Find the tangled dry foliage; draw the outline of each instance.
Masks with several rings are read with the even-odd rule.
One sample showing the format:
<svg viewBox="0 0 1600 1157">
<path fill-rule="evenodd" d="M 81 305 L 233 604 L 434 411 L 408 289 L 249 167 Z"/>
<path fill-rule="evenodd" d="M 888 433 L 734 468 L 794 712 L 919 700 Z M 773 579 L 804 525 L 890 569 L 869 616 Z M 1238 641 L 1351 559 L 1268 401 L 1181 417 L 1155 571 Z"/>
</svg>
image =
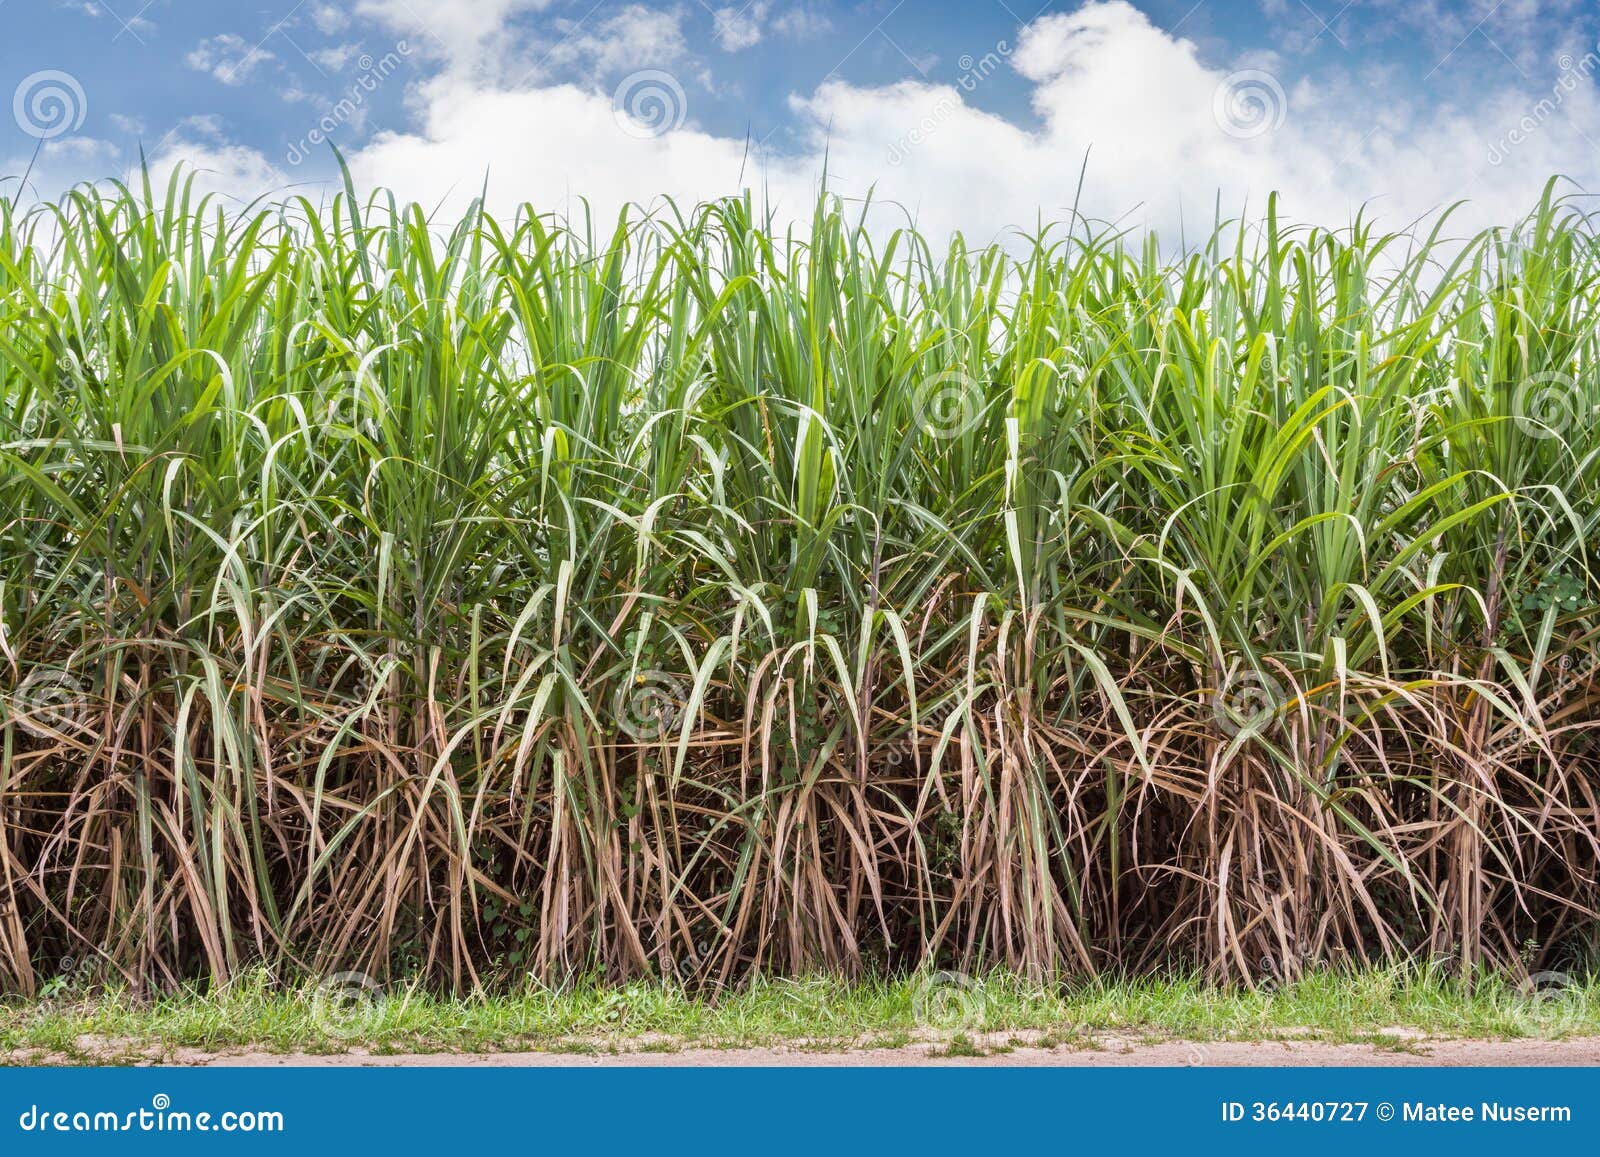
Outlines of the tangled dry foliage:
<svg viewBox="0 0 1600 1157">
<path fill-rule="evenodd" d="M 746 199 L 625 216 L 610 233 L 524 211 L 508 222 L 477 211 L 445 228 L 385 196 L 224 212 L 179 178 L 162 192 L 145 181 L 0 211 L 0 984 L 28 994 L 69 954 L 139 992 L 258 968 L 424 975 L 458 989 L 513 976 L 665 976 L 715 986 L 758 972 L 892 973 L 921 965 L 1070 975 L 1190 967 L 1221 983 L 1401 956 L 1529 968 L 1591 950 L 1597 904 L 1595 499 L 1600 489 L 1600 239 L 1554 185 L 1527 221 L 1463 241 L 1432 232 L 1290 229 L 1269 215 L 1181 256 L 1079 219 L 987 250 L 874 227 L 825 196 L 808 230 L 784 235 Z"/>
</svg>

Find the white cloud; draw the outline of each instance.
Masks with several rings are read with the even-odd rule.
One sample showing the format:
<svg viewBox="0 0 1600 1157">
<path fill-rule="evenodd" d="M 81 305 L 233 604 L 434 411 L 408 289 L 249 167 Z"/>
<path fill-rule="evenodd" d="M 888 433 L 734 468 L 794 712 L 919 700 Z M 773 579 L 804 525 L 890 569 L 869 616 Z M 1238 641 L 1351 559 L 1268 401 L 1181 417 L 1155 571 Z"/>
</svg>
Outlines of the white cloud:
<svg viewBox="0 0 1600 1157">
<path fill-rule="evenodd" d="M 587 23 L 571 26 L 543 56 L 539 63 L 545 69 L 573 67 L 586 68 L 594 75 L 605 76 L 632 69 L 669 65 L 684 57 L 688 51 L 678 13 L 647 8 L 640 4 L 630 4 L 593 25 Z"/>
<path fill-rule="evenodd" d="M 275 55 L 264 46 L 254 44 L 237 35 L 229 33 L 203 39 L 185 58 L 189 68 L 209 73 L 219 82 L 229 85 L 240 85 L 249 79 L 257 69 L 275 59 Z"/>
<path fill-rule="evenodd" d="M 350 23 L 349 14 L 340 6 L 331 3 L 315 4 L 310 11 L 310 18 L 313 25 L 320 33 L 331 36 L 343 31 Z"/>
<path fill-rule="evenodd" d="M 600 214 L 610 217 L 627 201 L 668 195 L 688 201 L 736 189 L 744 142 L 709 135 L 687 127 L 658 138 L 641 138 L 628 130 L 609 97 L 568 85 L 504 92 L 438 79 L 425 87 L 426 119 L 422 133 L 380 133 L 351 160 L 363 182 L 402 189 L 405 195 L 429 200 L 456 197 L 458 203 L 476 195 L 487 172 L 494 202 L 503 209 L 527 199 L 543 209 L 576 210 L 579 198 L 588 198 Z"/>
<path fill-rule="evenodd" d="M 903 205 L 935 232 L 961 228 L 985 239 L 1044 216 L 1060 218 L 1073 203 L 1086 155 L 1085 211 L 1101 218 L 1159 227 L 1171 239 L 1180 228 L 1206 231 L 1218 196 L 1225 214 L 1261 209 L 1272 190 L 1283 192 L 1285 214 L 1338 226 L 1368 200 L 1394 226 L 1465 196 L 1474 199 L 1473 220 L 1508 220 L 1530 207 L 1545 176 L 1594 154 L 1577 149 L 1579 127 L 1600 138 L 1600 110 L 1590 81 L 1518 148 L 1514 163 L 1492 165 L 1489 148 L 1533 103 L 1517 90 L 1483 91 L 1472 109 L 1412 107 L 1363 75 L 1327 75 L 1274 88 L 1263 81 L 1231 98 L 1225 82 L 1240 66 L 1276 65 L 1271 57 L 1222 62 L 1202 60 L 1195 44 L 1162 31 L 1128 3 L 1114 0 L 1043 18 L 968 71 L 959 86 L 908 81 L 873 88 L 832 81 L 791 103 L 801 127 L 800 146 L 783 155 L 750 156 L 742 137 L 721 137 L 698 129 L 691 96 L 674 132 L 642 140 L 620 128 L 609 91 L 567 85 L 517 88 L 442 73 L 414 93 L 420 121 L 414 131 L 381 133 L 352 159 L 359 176 L 431 203 L 453 191 L 463 200 L 475 194 L 488 170 L 492 200 L 563 210 L 585 195 L 607 214 L 627 200 L 649 201 L 664 193 L 687 201 L 734 192 L 742 183 L 769 193 L 803 218 L 826 159 L 832 189 Z M 974 106 L 970 95 L 1006 66 L 1030 82 L 1037 127 L 1022 127 Z"/>
<path fill-rule="evenodd" d="M 318 68 L 331 72 L 342 72 L 350 61 L 356 58 L 362 47 L 357 43 L 341 43 L 311 50 L 306 54 Z"/>
<path fill-rule="evenodd" d="M 501 211 L 529 201 L 541 211 L 577 213 L 584 198 L 606 218 L 628 201 L 650 203 L 665 194 L 685 203 L 753 188 L 794 219 L 806 219 L 825 163 L 831 189 L 849 197 L 873 192 L 885 213 L 910 212 L 933 234 L 959 229 L 982 242 L 1066 213 L 1077 197 L 1080 167 L 1089 159 L 1081 209 L 1091 217 L 1159 228 L 1168 240 L 1207 233 L 1217 203 L 1226 215 L 1263 210 L 1268 192 L 1281 191 L 1286 218 L 1340 226 L 1367 202 L 1389 228 L 1465 197 L 1473 201 L 1457 227 L 1510 221 L 1531 207 L 1547 175 L 1561 171 L 1592 185 L 1599 176 L 1600 103 L 1593 74 L 1579 76 L 1552 101 L 1553 90 L 1500 78 L 1454 106 L 1400 98 L 1379 71 L 1326 70 L 1295 83 L 1274 56 L 1213 60 L 1188 40 L 1168 34 L 1123 0 L 1111 0 L 1044 17 L 979 61 L 962 57 L 960 83 L 903 82 L 867 87 L 835 80 L 790 100 L 798 131 L 784 152 L 753 150 L 742 136 L 707 132 L 695 106 L 702 90 L 668 78 L 656 86 L 671 130 L 651 138 L 614 108 L 613 83 L 519 82 L 527 52 L 510 69 L 476 70 L 474 52 L 444 60 L 408 93 L 413 127 L 380 132 L 349 158 L 360 182 L 393 188 L 401 197 L 458 208 L 479 192 L 487 172 L 491 204 Z M 643 67 L 685 74 L 694 60 L 674 34 L 678 20 L 632 5 L 573 33 L 556 55 L 564 67 L 598 73 Z M 247 195 L 284 185 L 285 177 L 264 156 L 193 126 L 161 152 L 164 163 L 188 156 L 213 170 L 212 185 Z M 448 35 L 454 45 L 506 43 L 506 21 L 541 6 L 544 0 L 358 0 L 367 9 L 394 4 L 467 21 Z M 1034 121 L 1018 124 L 980 108 L 982 88 L 1011 68 L 1030 86 Z M 471 17 L 480 4 L 500 12 L 496 19 Z"/>
<path fill-rule="evenodd" d="M 216 138 L 209 125 L 192 125 L 198 132 L 194 137 L 181 130 L 172 135 L 149 162 L 152 183 L 161 188 L 182 165 L 186 174 L 193 174 L 195 187 L 201 193 L 215 193 L 226 199 L 245 202 L 286 193 L 290 180 L 257 150 Z"/>
<path fill-rule="evenodd" d="M 226 141 L 226 127 L 222 117 L 216 114 L 196 114 L 182 119 L 177 126 L 177 132 L 193 132 L 214 142 Z"/>
<path fill-rule="evenodd" d="M 82 180 L 87 172 L 98 175 L 115 170 L 121 151 L 116 143 L 84 135 L 72 135 L 39 142 L 36 156 L 33 149 L 11 156 L 0 154 L 0 196 L 24 201 L 33 198 L 51 201 Z M 26 174 L 28 178 L 27 189 L 19 193 L 19 181 Z"/>
<path fill-rule="evenodd" d="M 193 174 L 196 189 L 203 193 L 216 193 L 231 201 L 243 202 L 284 194 L 290 187 L 289 179 L 258 151 L 229 140 L 222 118 L 207 113 L 181 119 L 156 142 L 144 142 L 155 150 L 145 158 L 154 187 L 162 189 L 181 166 L 186 174 Z M 44 142 L 30 173 L 29 192 L 40 200 L 55 200 L 87 174 L 97 180 L 116 173 L 129 185 L 140 180 L 138 148 L 84 135 L 74 135 Z M 32 155 L 10 158 L 0 155 L 0 172 L 19 175 L 28 170 Z M 0 196 L 14 194 L 14 184 L 0 179 Z M 136 123 L 124 119 L 118 127 L 133 129 Z"/>
<path fill-rule="evenodd" d="M 779 35 L 795 39 L 803 39 L 820 35 L 831 29 L 832 25 L 826 16 L 803 5 L 795 5 L 788 8 L 773 21 L 772 28 Z"/>
<path fill-rule="evenodd" d="M 506 68 L 517 39 L 512 24 L 517 18 L 547 10 L 554 0 L 356 0 L 356 13 L 409 35 L 423 52 L 444 62 L 450 71 L 494 76 Z"/>
<path fill-rule="evenodd" d="M 123 17 L 119 16 L 105 5 L 93 0 L 66 0 L 60 6 L 67 9 L 76 11 L 95 19 L 110 16 L 112 20 L 121 30 L 132 34 L 136 37 L 142 33 L 148 34 L 156 30 L 156 24 L 144 16 L 143 11 Z"/>
<path fill-rule="evenodd" d="M 713 33 L 719 46 L 726 52 L 738 52 L 759 44 L 769 30 L 777 35 L 793 39 L 802 39 L 821 34 L 831 26 L 826 16 L 802 4 L 791 4 L 769 21 L 772 10 L 771 0 L 750 0 L 746 3 L 725 5 L 713 10 Z"/>
<path fill-rule="evenodd" d="M 714 33 L 719 45 L 724 51 L 735 52 L 752 47 L 762 40 L 762 25 L 769 5 L 763 0 L 752 0 L 740 6 L 726 6 L 717 8 L 713 13 Z"/>
</svg>

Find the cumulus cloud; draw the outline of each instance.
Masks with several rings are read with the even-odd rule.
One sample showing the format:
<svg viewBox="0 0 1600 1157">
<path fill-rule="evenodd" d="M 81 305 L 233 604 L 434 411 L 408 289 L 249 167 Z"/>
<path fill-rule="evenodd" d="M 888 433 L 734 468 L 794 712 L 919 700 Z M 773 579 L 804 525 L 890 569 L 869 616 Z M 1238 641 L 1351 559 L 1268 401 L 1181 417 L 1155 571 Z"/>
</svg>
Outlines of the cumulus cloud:
<svg viewBox="0 0 1600 1157">
<path fill-rule="evenodd" d="M 779 35 L 795 39 L 803 39 L 819 35 L 831 29 L 831 22 L 824 14 L 801 4 L 795 4 L 786 8 L 772 23 L 773 30 Z"/>
<path fill-rule="evenodd" d="M 103 172 L 116 165 L 121 151 L 115 143 L 94 137 L 78 135 L 43 141 L 38 144 L 36 154 L 31 150 L 11 155 L 0 154 L 0 197 L 23 200 L 52 198 L 81 181 L 85 172 Z M 24 175 L 28 177 L 26 189 L 19 189 Z"/>
<path fill-rule="evenodd" d="M 1342 223 L 1368 201 L 1393 225 L 1466 196 L 1476 200 L 1475 217 L 1505 220 L 1529 207 L 1544 177 L 1590 155 L 1573 149 L 1586 124 L 1600 128 L 1592 80 L 1568 95 L 1561 116 L 1548 118 L 1517 145 L 1514 165 L 1491 160 L 1498 126 L 1516 125 L 1533 103 L 1521 89 L 1484 90 L 1473 108 L 1408 106 L 1359 75 L 1282 82 L 1265 65 L 1272 59 L 1206 61 L 1192 42 L 1165 32 L 1124 0 L 1111 0 L 1040 19 L 971 67 L 955 85 L 909 81 L 867 88 L 835 80 L 790 101 L 801 126 L 800 146 L 782 154 L 752 153 L 742 138 L 720 137 L 696 127 L 692 94 L 661 137 L 628 132 L 607 90 L 569 85 L 511 88 L 443 74 L 419 89 L 415 130 L 381 134 L 352 159 L 361 177 L 426 200 L 475 194 L 487 169 L 493 198 L 560 210 L 582 195 L 607 209 L 665 194 L 690 201 L 753 186 L 803 216 L 826 160 L 831 188 L 900 204 L 932 230 L 962 229 L 986 237 L 1073 205 L 1083 164 L 1088 161 L 1084 208 L 1093 215 L 1175 231 L 1208 227 L 1218 203 L 1226 214 L 1262 207 L 1269 191 L 1283 192 L 1286 211 L 1302 220 Z M 1037 125 L 1021 126 L 980 108 L 972 97 L 1004 68 L 1014 68 L 1031 86 Z"/>
<path fill-rule="evenodd" d="M 552 69 L 567 67 L 586 68 L 593 73 L 604 77 L 623 70 L 669 65 L 685 57 L 688 51 L 678 12 L 647 8 L 641 4 L 631 4 L 592 24 L 575 25 L 542 55 L 541 66 Z"/>
<path fill-rule="evenodd" d="M 317 30 L 325 35 L 334 35 L 344 30 L 350 23 L 349 13 L 338 5 L 330 3 L 322 3 L 311 6 L 308 17 Z"/>
<path fill-rule="evenodd" d="M 97 19 L 109 16 L 113 24 L 120 26 L 121 31 L 130 34 L 137 40 L 141 34 L 153 33 L 157 27 L 153 21 L 145 17 L 144 13 L 148 8 L 124 18 L 105 5 L 94 0 L 64 0 L 59 6 L 65 9 L 75 11 L 92 18 Z"/>
<path fill-rule="evenodd" d="M 722 6 L 713 11 L 714 33 L 718 43 L 724 51 L 735 52 L 757 45 L 762 38 L 762 22 L 765 16 L 767 5 L 757 1 L 740 6 Z"/>
<path fill-rule="evenodd" d="M 408 35 L 453 72 L 494 75 L 506 68 L 508 56 L 517 43 L 516 20 L 551 8 L 553 0 L 356 0 L 355 12 L 359 16 L 379 22 Z"/>
<path fill-rule="evenodd" d="M 221 83 L 236 86 L 242 84 L 253 76 L 257 69 L 275 59 L 274 54 L 263 46 L 252 43 L 237 35 L 229 33 L 204 39 L 185 57 L 189 68 L 209 73 Z"/>
<path fill-rule="evenodd" d="M 1561 86 L 1480 85 L 1468 104 L 1408 103 L 1376 72 L 1326 71 L 1297 80 L 1272 56 L 1221 59 L 1158 27 L 1124 0 L 1105 0 L 1039 19 L 980 59 L 961 58 L 959 80 L 862 86 L 835 79 L 789 99 L 798 132 L 780 152 L 708 130 L 696 107 L 705 87 L 682 83 L 696 64 L 673 34 L 678 16 L 652 27 L 650 10 L 632 5 L 569 35 L 564 59 L 586 82 L 521 81 L 505 70 L 474 71 L 471 60 L 444 61 L 409 92 L 410 127 L 380 132 L 349 158 L 360 183 L 390 187 L 403 197 L 459 209 L 489 181 L 490 203 L 502 212 L 528 201 L 540 210 L 577 214 L 585 201 L 606 218 L 629 202 L 694 201 L 751 188 L 796 220 L 806 219 L 825 166 L 831 190 L 845 196 L 873 195 L 886 213 L 908 212 L 935 234 L 958 230 L 983 241 L 1077 207 L 1092 217 L 1159 229 L 1166 238 L 1207 232 L 1216 213 L 1260 212 L 1270 191 L 1280 191 L 1288 218 L 1338 226 L 1364 206 L 1392 228 L 1465 197 L 1471 200 L 1460 227 L 1512 220 L 1530 207 L 1547 175 L 1560 171 L 1592 184 L 1600 157 L 1600 108 L 1593 71 L 1574 65 Z M 280 186 L 284 177 L 260 153 L 188 132 L 161 151 L 164 162 L 189 154 L 240 193 Z M 1030 87 L 1033 120 L 1021 124 L 984 110 L 983 89 L 1010 69 Z M 487 44 L 506 34 L 505 21 L 545 0 L 472 0 L 499 17 L 468 17 L 451 42 Z M 362 7 L 425 8 L 434 19 L 465 11 L 465 0 L 357 0 Z M 644 89 L 622 93 L 603 72 L 647 67 Z"/>
<path fill-rule="evenodd" d="M 712 10 L 714 36 L 719 46 L 726 52 L 739 52 L 759 44 L 769 30 L 781 36 L 800 39 L 819 34 L 831 27 L 827 17 L 803 4 L 789 4 L 773 18 L 771 0 L 748 0 L 744 3 L 720 6 Z"/>
<path fill-rule="evenodd" d="M 425 86 L 426 121 L 420 133 L 382 133 L 352 158 L 352 167 L 364 183 L 399 188 L 408 196 L 457 204 L 477 194 L 487 171 L 493 202 L 502 209 L 527 200 L 543 208 L 566 212 L 586 199 L 607 217 L 627 202 L 665 195 L 688 201 L 736 190 L 744 149 L 743 141 L 717 137 L 687 126 L 654 138 L 639 131 L 614 106 L 613 97 L 567 85 L 508 92 L 434 80 Z M 668 90 L 661 97 L 670 102 L 678 98 Z M 419 164 L 434 170 L 425 178 Z"/>
<path fill-rule="evenodd" d="M 307 57 L 320 69 L 332 72 L 342 72 L 351 61 L 356 59 L 361 50 L 361 44 L 352 42 L 346 42 L 315 48 L 306 53 Z"/>
<path fill-rule="evenodd" d="M 215 194 L 229 200 L 246 203 L 265 197 L 279 196 L 288 190 L 290 180 L 258 151 L 223 139 L 202 124 L 189 124 L 170 135 L 149 162 L 152 181 L 158 188 L 168 182 L 180 166 L 193 177 L 196 190 L 203 194 Z"/>
</svg>

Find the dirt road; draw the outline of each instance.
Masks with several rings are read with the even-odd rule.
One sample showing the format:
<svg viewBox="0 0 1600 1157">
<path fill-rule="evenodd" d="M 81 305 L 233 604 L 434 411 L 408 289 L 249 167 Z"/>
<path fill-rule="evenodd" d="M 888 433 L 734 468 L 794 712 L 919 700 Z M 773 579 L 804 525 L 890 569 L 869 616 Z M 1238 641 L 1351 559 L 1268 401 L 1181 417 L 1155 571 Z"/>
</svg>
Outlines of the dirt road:
<svg viewBox="0 0 1600 1157">
<path fill-rule="evenodd" d="M 896 1048 L 826 1052 L 790 1047 L 727 1049 L 690 1048 L 672 1052 L 646 1051 L 589 1054 L 534 1052 L 474 1054 L 444 1053 L 378 1056 L 356 1051 L 339 1055 L 278 1054 L 252 1051 L 229 1054 L 177 1054 L 171 1063 L 242 1066 L 384 1066 L 601 1067 L 951 1065 L 1044 1067 L 1123 1066 L 1600 1066 L 1600 1038 L 1539 1041 L 1408 1040 L 1395 1047 L 1307 1042 L 1181 1042 L 1140 1043 L 1107 1038 L 1094 1048 L 1017 1047 L 980 1056 L 943 1056 L 941 1046 L 925 1044 Z"/>
</svg>

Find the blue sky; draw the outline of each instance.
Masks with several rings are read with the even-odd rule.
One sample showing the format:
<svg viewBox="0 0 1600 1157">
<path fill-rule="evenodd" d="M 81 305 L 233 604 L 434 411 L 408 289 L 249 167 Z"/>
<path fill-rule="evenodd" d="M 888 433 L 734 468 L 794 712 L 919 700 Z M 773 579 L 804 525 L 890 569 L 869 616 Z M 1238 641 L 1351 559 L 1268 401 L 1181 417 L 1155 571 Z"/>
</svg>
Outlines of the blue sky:
<svg viewBox="0 0 1600 1157">
<path fill-rule="evenodd" d="M 241 197 L 329 189 L 331 140 L 347 153 L 360 180 L 435 204 L 463 199 L 488 181 L 496 204 L 566 210 L 581 196 L 603 209 L 664 194 L 693 200 L 751 184 L 780 204 L 803 205 L 826 164 L 836 192 L 879 195 L 932 226 L 990 232 L 1064 210 L 1088 156 L 1087 204 L 1106 218 L 1131 214 L 1167 230 L 1209 217 L 1219 195 L 1231 211 L 1278 189 L 1303 218 L 1342 217 L 1366 201 L 1400 218 L 1464 196 L 1491 219 L 1525 208 L 1545 176 L 1562 171 L 1587 186 L 1600 177 L 1599 4 L 1574 0 L 1181 0 L 1138 3 L 1019 0 L 684 0 L 672 3 L 588 0 L 0 0 L 8 34 L 0 50 L 0 93 L 12 94 L 11 117 L 0 118 L 0 191 L 13 196 L 25 171 L 34 195 L 48 196 L 74 181 L 124 174 L 143 149 L 159 172 L 192 163 L 220 193 Z"/>
</svg>

